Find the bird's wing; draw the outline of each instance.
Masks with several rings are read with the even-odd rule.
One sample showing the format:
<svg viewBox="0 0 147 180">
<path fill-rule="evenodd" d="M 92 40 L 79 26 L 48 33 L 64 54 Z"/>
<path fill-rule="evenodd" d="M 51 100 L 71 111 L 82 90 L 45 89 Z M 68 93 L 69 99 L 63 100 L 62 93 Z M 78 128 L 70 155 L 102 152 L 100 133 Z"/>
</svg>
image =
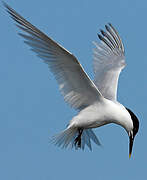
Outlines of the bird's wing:
<svg viewBox="0 0 147 180">
<path fill-rule="evenodd" d="M 115 28 L 109 23 L 109 24 L 105 26 L 106 30 L 107 31 L 100 30 L 102 35 L 98 34 L 100 40 L 100 44 L 94 43 L 96 47 L 94 50 L 94 57 L 93 64 L 95 76 L 95 78 L 94 82 L 103 96 L 108 99 L 116 101 L 117 97 L 117 88 L 119 75 L 121 71 L 125 66 L 124 46 Z"/>
<path fill-rule="evenodd" d="M 59 88 L 66 102 L 72 107 L 76 109 L 81 109 L 92 104 L 96 101 L 97 101 L 102 97 L 98 89 L 85 72 L 83 68 L 74 55 L 72 54 L 60 45 L 58 44 L 34 26 L 27 21 L 9 6 L 8 5 L 4 3 L 4 5 L 6 9 L 11 16 L 17 23 L 16 25 L 23 31 L 25 32 L 25 34 L 19 33 L 19 35 L 23 37 L 25 40 L 24 42 L 29 45 L 34 52 L 42 59 L 43 59 L 45 63 L 47 63 L 49 68 L 53 73 L 59 85 Z"/>
</svg>

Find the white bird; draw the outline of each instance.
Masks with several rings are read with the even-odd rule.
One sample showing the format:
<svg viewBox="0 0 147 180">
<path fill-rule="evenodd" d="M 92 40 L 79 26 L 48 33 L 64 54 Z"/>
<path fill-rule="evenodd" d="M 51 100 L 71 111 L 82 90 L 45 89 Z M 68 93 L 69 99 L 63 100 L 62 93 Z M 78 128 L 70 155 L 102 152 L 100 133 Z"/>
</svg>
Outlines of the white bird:
<svg viewBox="0 0 147 180">
<path fill-rule="evenodd" d="M 127 131 L 129 138 L 129 158 L 131 156 L 134 138 L 139 128 L 139 121 L 133 112 L 121 104 L 117 100 L 117 88 L 119 75 L 121 71 L 125 66 L 124 46 L 116 30 L 110 23 L 105 26 L 106 31 L 101 30 L 101 35 L 98 35 L 100 42 L 99 44 L 95 43 L 96 48 L 94 50 L 94 59 L 93 64 L 95 77 L 94 81 L 91 80 L 84 70 L 82 66 L 74 55 L 46 35 L 22 17 L 18 13 L 5 3 L 3 3 L 7 11 L 11 16 L 13 20 L 17 22 L 16 26 L 22 30 L 25 34 L 21 33 L 17 33 L 25 39 L 24 42 L 30 46 L 32 51 L 34 51 L 48 66 L 54 75 L 59 85 L 59 89 L 65 100 L 70 106 L 78 111 L 77 115 L 72 118 L 65 130 L 53 137 L 53 141 L 55 144 L 64 148 L 71 147 L 84 149 L 85 145 L 87 145 L 91 151 L 91 140 L 98 145 L 100 145 L 99 141 L 92 129 L 111 123 L 115 123 L 122 126 Z"/>
</svg>

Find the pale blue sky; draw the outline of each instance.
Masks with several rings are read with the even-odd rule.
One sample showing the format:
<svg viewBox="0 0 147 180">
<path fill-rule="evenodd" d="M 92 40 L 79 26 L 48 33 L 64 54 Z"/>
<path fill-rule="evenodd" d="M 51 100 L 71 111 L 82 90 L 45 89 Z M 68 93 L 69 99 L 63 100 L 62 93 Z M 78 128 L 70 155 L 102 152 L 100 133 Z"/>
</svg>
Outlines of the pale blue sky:
<svg viewBox="0 0 147 180">
<path fill-rule="evenodd" d="M 22 38 L 17 35 L 18 30 L 9 17 L 1 3 L 0 8 L 1 31 L 0 36 L 0 44 L 1 50 L 0 59 L 0 80 L 1 84 L 0 93 L 0 179 L 5 180 L 56 180 L 60 179 L 69 180 L 81 179 L 104 180 L 131 180 L 129 179 L 138 180 L 138 179 L 145 180 L 147 177 L 147 139 L 147 102 L 147 79 L 147 23 L 146 19 L 147 13 L 147 1 L 129 0 L 102 0 L 76 0 L 72 1 L 68 0 L 33 0 L 27 1 L 13 0 L 5 1 L 24 17 L 66 48 L 76 56 L 89 74 L 93 79 L 92 64 L 92 50 L 94 47 L 91 41 L 98 41 L 97 33 L 106 23 L 111 22 L 116 28 L 121 36 L 124 43 L 126 56 L 127 66 L 120 77 L 118 93 L 119 101 L 123 104 L 128 107 L 137 115 L 140 120 L 140 129 L 135 141 L 132 157 L 129 161 L 128 154 L 128 137 L 124 129 L 118 126 L 112 124 L 94 130 L 104 146 L 101 148 L 92 143 L 93 149 L 91 153 L 87 148 L 85 151 L 63 150 L 49 143 L 49 138 L 64 129 L 69 121 L 76 112 L 67 106 L 59 92 L 55 79 L 49 71 L 47 65 L 42 63 L 40 59 L 35 56 L 23 42 Z"/>
</svg>

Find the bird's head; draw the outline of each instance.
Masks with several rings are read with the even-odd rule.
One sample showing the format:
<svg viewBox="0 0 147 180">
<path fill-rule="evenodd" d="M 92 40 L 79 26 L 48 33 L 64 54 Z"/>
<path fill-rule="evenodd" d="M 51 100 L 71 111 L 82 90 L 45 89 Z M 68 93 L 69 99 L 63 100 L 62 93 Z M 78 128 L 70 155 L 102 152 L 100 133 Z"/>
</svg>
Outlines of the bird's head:
<svg viewBox="0 0 147 180">
<path fill-rule="evenodd" d="M 133 123 L 133 129 L 132 130 L 128 132 L 129 138 L 129 159 L 131 156 L 133 145 L 134 139 L 138 131 L 139 127 L 139 121 L 135 114 L 130 110 L 131 109 L 126 108 L 130 115 Z"/>
</svg>

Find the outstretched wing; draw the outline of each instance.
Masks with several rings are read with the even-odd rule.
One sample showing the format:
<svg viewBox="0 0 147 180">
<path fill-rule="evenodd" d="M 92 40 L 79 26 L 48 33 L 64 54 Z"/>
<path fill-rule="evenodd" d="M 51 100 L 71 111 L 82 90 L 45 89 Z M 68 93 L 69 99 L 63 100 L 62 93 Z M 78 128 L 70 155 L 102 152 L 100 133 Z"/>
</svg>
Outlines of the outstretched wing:
<svg viewBox="0 0 147 180">
<path fill-rule="evenodd" d="M 30 46 L 32 51 L 34 51 L 40 58 L 44 60 L 44 62 L 48 64 L 48 66 L 55 76 L 59 85 L 59 88 L 66 102 L 72 107 L 76 109 L 81 109 L 92 104 L 96 101 L 98 101 L 101 96 L 101 95 L 94 83 L 93 83 L 85 72 L 81 65 L 78 61 L 75 56 L 54 41 L 34 26 L 27 21 L 9 6 L 5 3 L 4 4 L 4 5 L 11 16 L 17 23 L 16 25 L 26 34 L 19 33 L 19 35 L 23 37 L 25 40 L 24 42 Z"/>
<path fill-rule="evenodd" d="M 94 50 L 94 59 L 93 64 L 95 76 L 95 78 L 94 82 L 103 96 L 108 99 L 116 101 L 117 97 L 117 88 L 119 75 L 121 71 L 125 66 L 125 62 L 124 49 L 121 39 L 114 27 L 109 23 L 109 24 L 105 26 L 106 30 L 107 31 L 100 30 L 102 35 L 98 34 L 99 39 L 101 40 L 100 44 L 94 43 L 97 46 Z"/>
</svg>

